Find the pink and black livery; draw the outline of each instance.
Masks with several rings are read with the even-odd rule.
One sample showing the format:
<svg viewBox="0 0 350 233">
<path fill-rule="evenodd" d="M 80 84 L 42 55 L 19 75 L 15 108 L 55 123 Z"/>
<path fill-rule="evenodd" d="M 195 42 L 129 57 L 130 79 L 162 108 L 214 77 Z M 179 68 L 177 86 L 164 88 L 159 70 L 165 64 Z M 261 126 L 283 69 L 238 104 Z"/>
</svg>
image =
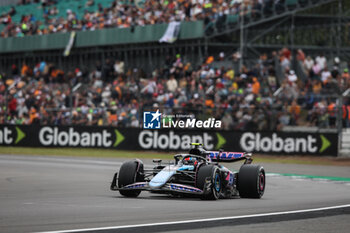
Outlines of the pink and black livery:
<svg viewBox="0 0 350 233">
<path fill-rule="evenodd" d="M 252 154 L 251 153 L 241 152 L 232 152 L 214 151 L 209 151 L 207 152 L 209 157 L 212 161 L 223 162 L 234 162 L 242 160 L 247 160 L 248 162 L 246 163 L 251 163 L 252 161 L 251 156 L 252 158 Z"/>
</svg>

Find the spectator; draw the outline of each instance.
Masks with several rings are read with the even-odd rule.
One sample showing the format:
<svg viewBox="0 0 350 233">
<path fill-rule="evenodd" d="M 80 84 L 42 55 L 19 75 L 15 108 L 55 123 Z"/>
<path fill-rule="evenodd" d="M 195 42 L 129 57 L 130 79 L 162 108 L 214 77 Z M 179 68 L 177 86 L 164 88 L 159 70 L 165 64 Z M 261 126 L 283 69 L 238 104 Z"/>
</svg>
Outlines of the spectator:
<svg viewBox="0 0 350 233">
<path fill-rule="evenodd" d="M 327 60 L 324 55 L 325 54 L 320 54 L 322 55 L 317 56 L 315 60 L 317 64 L 318 64 L 320 69 L 322 70 L 323 69 L 327 66 Z"/>
<path fill-rule="evenodd" d="M 288 76 L 288 81 L 290 82 L 294 82 L 292 83 L 297 82 L 298 79 L 296 75 L 294 70 L 290 70 Z"/>
<path fill-rule="evenodd" d="M 167 82 L 167 87 L 168 91 L 173 92 L 175 92 L 178 86 L 177 80 L 175 79 L 174 75 L 171 75 L 169 80 Z"/>
<path fill-rule="evenodd" d="M 257 78 L 255 77 L 253 77 L 252 93 L 256 95 L 258 95 L 260 91 L 260 84 Z"/>
<path fill-rule="evenodd" d="M 321 81 L 325 84 L 329 77 L 331 77 L 331 73 L 329 72 L 327 67 L 325 67 L 322 72 L 321 75 Z"/>
<path fill-rule="evenodd" d="M 307 56 L 307 57 L 304 61 L 303 63 L 304 67 L 307 72 L 305 73 L 309 74 L 311 70 L 314 65 L 314 60 L 309 56 Z"/>
</svg>

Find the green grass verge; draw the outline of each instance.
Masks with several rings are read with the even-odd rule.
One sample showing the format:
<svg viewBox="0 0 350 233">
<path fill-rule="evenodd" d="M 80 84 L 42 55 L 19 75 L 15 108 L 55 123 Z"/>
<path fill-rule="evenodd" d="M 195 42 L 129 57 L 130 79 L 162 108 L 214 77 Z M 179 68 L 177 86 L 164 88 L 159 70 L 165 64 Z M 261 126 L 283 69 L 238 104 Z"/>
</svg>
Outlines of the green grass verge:
<svg viewBox="0 0 350 233">
<path fill-rule="evenodd" d="M 165 152 L 143 151 L 133 151 L 119 150 L 105 149 L 83 148 L 42 148 L 20 147 L 0 147 L 0 154 L 28 155 L 58 156 L 65 156 L 88 157 L 117 158 L 136 158 L 145 159 L 160 158 L 165 160 L 168 159 L 170 160 L 173 159 L 174 152 L 164 153 Z M 294 164 L 319 165 L 336 165 L 329 162 L 333 159 L 328 160 L 322 159 L 319 157 L 310 158 L 306 159 L 300 156 L 275 156 L 257 155 L 253 155 L 254 162 L 261 163 L 271 163 Z"/>
<path fill-rule="evenodd" d="M 348 177 L 341 177 L 325 176 L 307 175 L 294 174 L 286 173 L 269 173 L 267 174 L 274 175 L 283 176 L 296 178 L 303 179 L 309 179 L 326 180 L 335 181 L 346 182 L 350 182 L 350 178 Z"/>
</svg>

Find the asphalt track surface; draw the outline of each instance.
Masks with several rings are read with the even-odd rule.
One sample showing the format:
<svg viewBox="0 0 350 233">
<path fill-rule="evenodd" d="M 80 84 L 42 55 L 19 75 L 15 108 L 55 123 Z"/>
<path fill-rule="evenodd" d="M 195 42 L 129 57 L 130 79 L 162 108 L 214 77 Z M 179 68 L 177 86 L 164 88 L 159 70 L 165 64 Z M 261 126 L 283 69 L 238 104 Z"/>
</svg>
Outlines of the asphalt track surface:
<svg viewBox="0 0 350 233">
<path fill-rule="evenodd" d="M 124 198 L 117 192 L 110 191 L 109 186 L 113 175 L 119 168 L 123 160 L 117 159 L 106 159 L 54 157 L 0 155 L 0 232 L 34 232 L 82 229 L 100 232 L 241 232 L 349 232 L 350 226 L 350 182 L 334 182 L 319 180 L 301 179 L 279 176 L 268 176 L 265 194 L 262 199 L 223 199 L 215 201 L 204 201 L 194 198 L 178 198 L 144 192 L 137 198 Z M 266 164 L 267 172 L 279 172 L 285 166 L 284 172 L 291 173 L 298 171 L 308 171 L 316 175 L 337 174 L 350 177 L 349 167 L 310 166 L 306 167 L 295 165 L 276 165 Z M 333 206 L 343 206 L 342 208 L 318 209 Z M 309 212 L 299 211 L 306 209 L 317 209 Z M 207 218 L 211 221 L 200 221 Z M 147 161 L 148 166 L 152 165 Z"/>
</svg>

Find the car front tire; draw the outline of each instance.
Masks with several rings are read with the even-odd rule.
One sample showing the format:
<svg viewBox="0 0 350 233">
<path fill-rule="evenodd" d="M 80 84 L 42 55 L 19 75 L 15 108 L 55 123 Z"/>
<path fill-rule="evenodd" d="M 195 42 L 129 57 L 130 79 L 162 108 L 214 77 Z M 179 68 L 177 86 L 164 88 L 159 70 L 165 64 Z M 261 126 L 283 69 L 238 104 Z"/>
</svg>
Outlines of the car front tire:
<svg viewBox="0 0 350 233">
<path fill-rule="evenodd" d="M 199 167 L 199 168 L 196 175 L 196 187 L 204 191 L 204 193 L 202 197 L 202 199 L 209 200 L 217 200 L 221 191 L 222 187 L 222 182 L 219 169 L 217 166 L 209 165 L 203 165 Z M 211 183 L 211 186 L 209 190 L 203 190 L 205 189 L 206 179 L 209 178 Z"/>
<path fill-rule="evenodd" d="M 144 177 L 140 174 L 143 174 L 143 164 L 139 161 L 129 161 L 123 163 L 119 171 L 118 178 L 118 187 L 121 188 L 127 185 L 132 184 L 136 182 L 144 182 Z M 120 194 L 127 197 L 136 197 L 142 192 L 139 190 L 119 190 Z"/>
</svg>

